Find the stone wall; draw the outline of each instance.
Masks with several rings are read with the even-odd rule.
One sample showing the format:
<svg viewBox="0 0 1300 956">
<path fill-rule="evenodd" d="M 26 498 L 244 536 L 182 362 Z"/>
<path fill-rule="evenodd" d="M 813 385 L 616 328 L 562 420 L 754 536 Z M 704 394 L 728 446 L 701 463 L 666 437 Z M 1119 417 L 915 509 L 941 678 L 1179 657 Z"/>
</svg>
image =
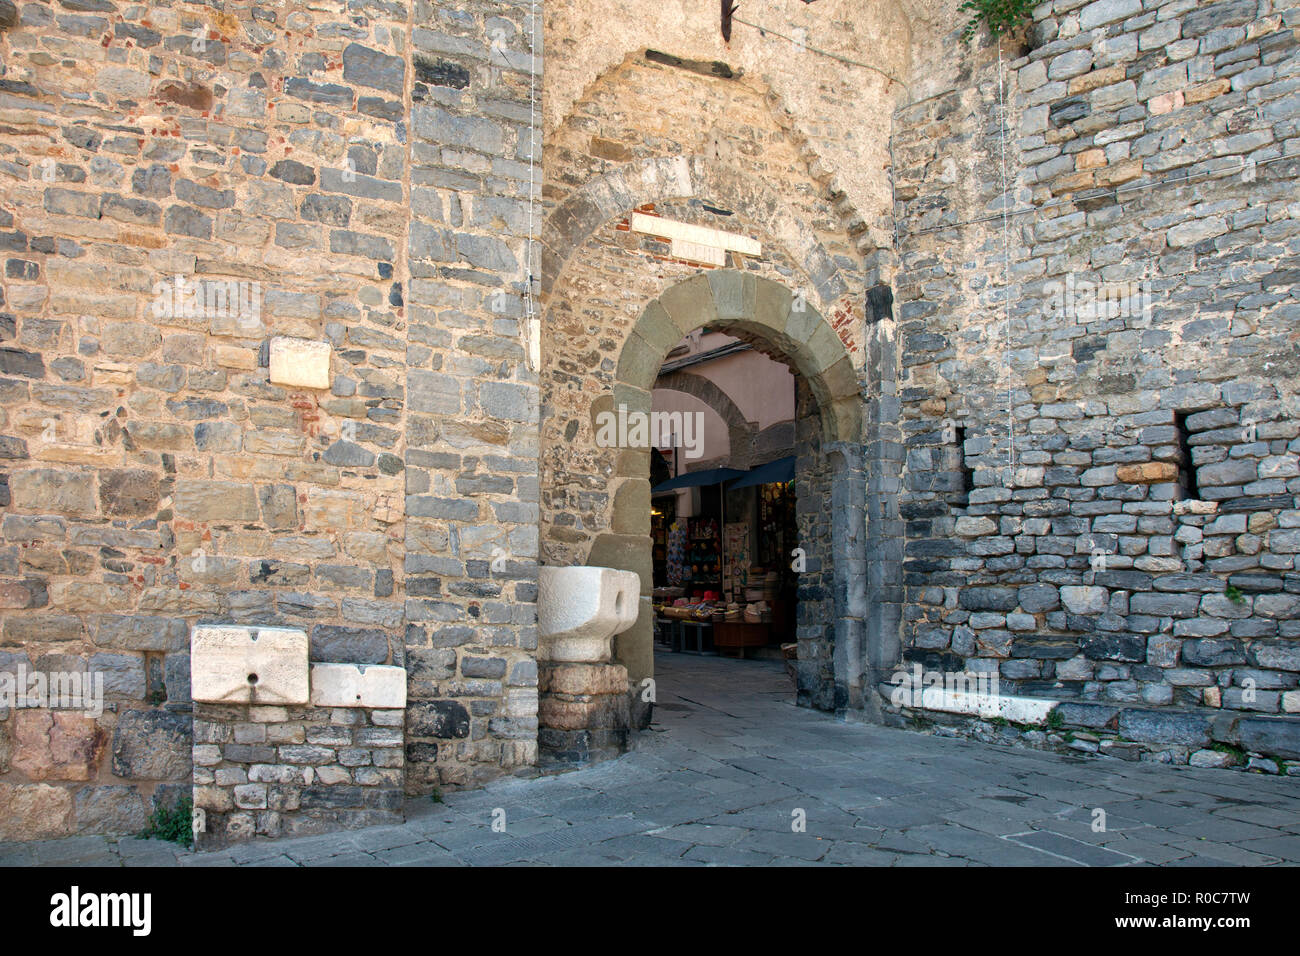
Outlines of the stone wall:
<svg viewBox="0 0 1300 956">
<path fill-rule="evenodd" d="M 1239 0 L 1199 5 L 1179 0 L 1065 0 L 1037 8 L 1029 55 L 1016 60 L 988 49 L 975 53 L 973 82 L 897 111 L 894 138 L 899 266 L 896 282 L 903 426 L 907 450 L 900 514 L 906 519 L 904 659 L 942 670 L 998 670 L 1005 690 L 1058 699 L 1172 707 L 1196 713 L 1300 711 L 1300 570 L 1295 563 L 1300 464 L 1296 353 L 1298 218 L 1297 8 L 1288 4 Z"/>
<path fill-rule="evenodd" d="M 526 2 L 479 1 L 454 5 L 417 4 L 412 39 L 409 302 L 406 503 L 406 639 L 410 700 L 407 714 L 408 790 L 428 793 L 436 784 L 466 785 L 534 763 L 537 755 L 536 580 L 538 525 L 538 357 L 528 358 L 536 322 L 528 325 L 530 281 L 540 268 L 524 252 L 531 230 L 540 230 L 540 208 L 529 196 L 540 192 L 541 136 L 534 133 L 530 97 L 541 103 L 541 31 Z M 535 32 L 537 57 L 528 51 Z"/>
<path fill-rule="evenodd" d="M 481 2 L 448 7 L 421 2 L 59 4 L 27 0 L 1 38 L 0 238 L 7 262 L 0 286 L 0 504 L 0 668 L 104 673 L 108 709 L 96 719 L 44 709 L 0 714 L 0 813 L 20 836 L 140 828 L 150 800 L 189 790 L 188 631 L 198 621 L 286 625 L 310 630 L 313 661 L 401 664 L 410 670 L 410 789 L 469 783 L 535 760 L 536 377 L 524 357 L 530 158 L 541 146 L 528 133 L 541 60 L 530 55 L 529 3 Z M 267 343 L 278 335 L 329 344 L 327 387 L 292 385 L 270 376 Z"/>
<path fill-rule="evenodd" d="M 399 823 L 403 820 L 403 711 L 338 707 L 289 707 L 200 705 L 194 719 L 194 807 L 203 812 L 201 831 L 196 834 L 196 849 L 215 849 L 259 836 L 272 837 L 319 833 L 333 829 Z"/>
</svg>

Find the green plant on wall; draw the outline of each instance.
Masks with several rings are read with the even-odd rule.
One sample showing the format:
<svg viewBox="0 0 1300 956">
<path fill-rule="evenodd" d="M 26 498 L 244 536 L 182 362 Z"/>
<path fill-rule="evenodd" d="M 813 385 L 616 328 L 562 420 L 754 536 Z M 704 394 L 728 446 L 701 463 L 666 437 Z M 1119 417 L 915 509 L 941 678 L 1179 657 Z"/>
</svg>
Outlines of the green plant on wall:
<svg viewBox="0 0 1300 956">
<path fill-rule="evenodd" d="M 986 26 L 993 37 L 997 38 L 1013 31 L 1031 18 L 1033 8 L 1042 0 L 965 0 L 958 10 L 971 13 L 971 18 L 963 32 L 963 40 L 968 43 L 982 24 Z"/>
<path fill-rule="evenodd" d="M 193 805 L 191 797 L 183 797 L 170 807 L 162 803 L 156 807 L 139 837 L 167 840 L 188 848 L 193 844 Z"/>
</svg>

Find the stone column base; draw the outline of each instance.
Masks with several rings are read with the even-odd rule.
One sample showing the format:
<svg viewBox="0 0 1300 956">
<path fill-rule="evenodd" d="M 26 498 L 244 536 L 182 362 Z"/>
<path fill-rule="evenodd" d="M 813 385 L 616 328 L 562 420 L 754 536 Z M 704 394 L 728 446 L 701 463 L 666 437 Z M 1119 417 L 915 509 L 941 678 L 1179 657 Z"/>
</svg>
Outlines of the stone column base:
<svg viewBox="0 0 1300 956">
<path fill-rule="evenodd" d="M 620 755 L 628 750 L 630 737 L 630 713 L 627 672 L 623 665 L 540 662 L 539 667 L 539 761 L 543 766 L 593 762 Z"/>
</svg>

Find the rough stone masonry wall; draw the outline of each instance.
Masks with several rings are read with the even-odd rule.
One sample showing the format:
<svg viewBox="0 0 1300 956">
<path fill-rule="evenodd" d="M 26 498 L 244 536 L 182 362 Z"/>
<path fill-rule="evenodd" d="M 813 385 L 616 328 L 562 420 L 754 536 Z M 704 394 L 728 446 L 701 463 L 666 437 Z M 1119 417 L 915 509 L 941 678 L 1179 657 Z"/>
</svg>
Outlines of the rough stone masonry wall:
<svg viewBox="0 0 1300 956">
<path fill-rule="evenodd" d="M 535 751 L 535 388 L 519 342 L 528 200 L 528 3 L 401 4 L 360 1 L 316 4 L 17 2 L 18 22 L 0 33 L 0 235 L 6 267 L 0 285 L 0 501 L 0 667 L 105 672 L 109 709 L 99 720 L 36 709 L 0 715 L 0 838 L 57 835 L 74 830 L 134 830 L 144 823 L 149 797 L 189 791 L 188 630 L 197 621 L 299 625 L 311 632 L 312 660 L 407 665 L 411 676 L 411 789 L 466 782 L 532 761 Z M 251 322 L 224 315 L 158 316 L 153 305 L 179 278 L 257 283 L 261 309 Z M 285 388 L 268 382 L 267 341 L 276 334 L 330 342 L 330 389 Z M 500 543 L 508 559 L 491 572 L 492 545 Z"/>
<path fill-rule="evenodd" d="M 996 53 L 984 50 L 972 83 L 898 111 L 894 137 L 899 259 L 900 387 L 908 453 L 901 509 L 906 522 L 904 657 L 941 670 L 998 670 L 1006 691 L 1114 705 L 1091 713 L 1112 731 L 1120 707 L 1169 706 L 1189 718 L 1119 718 L 1127 739 L 1176 743 L 1167 759 L 1187 759 L 1188 749 L 1217 738 L 1297 760 L 1300 743 L 1282 721 L 1236 720 L 1244 712 L 1300 711 L 1300 506 L 1300 422 L 1297 415 L 1297 292 L 1300 66 L 1295 5 L 1252 0 L 1199 4 L 1178 0 L 1063 0 L 1037 8 L 1029 56 L 1005 62 L 1006 156 L 1012 214 L 1003 238 L 1002 145 Z M 1151 304 L 1097 315 L 1052 295 L 1068 283 L 1149 284 Z M 1201 502 L 1182 502 L 1177 413 L 1184 413 Z M 963 455 L 975 485 L 967 500 L 962 488 Z M 1014 468 L 1005 471 L 1010 432 L 1014 432 Z"/>
<path fill-rule="evenodd" d="M 260 836 L 292 836 L 403 821 L 403 710 L 300 706 L 291 707 L 201 705 L 194 721 L 194 806 L 204 811 L 203 830 L 195 836 L 198 849 L 214 849 Z"/>
<path fill-rule="evenodd" d="M 440 785 L 466 785 L 537 761 L 536 577 L 538 528 L 538 369 L 527 360 L 524 294 L 539 268 L 524 252 L 531 229 L 540 229 L 540 209 L 531 197 L 540 194 L 541 136 L 533 130 L 530 97 L 541 89 L 541 26 L 532 22 L 529 2 L 476 1 L 451 5 L 417 3 L 413 35 L 414 81 L 411 94 L 410 269 L 406 499 L 406 639 L 409 680 L 407 723 L 407 788 L 423 794 Z M 528 51 L 535 34 L 537 57 Z"/>
</svg>

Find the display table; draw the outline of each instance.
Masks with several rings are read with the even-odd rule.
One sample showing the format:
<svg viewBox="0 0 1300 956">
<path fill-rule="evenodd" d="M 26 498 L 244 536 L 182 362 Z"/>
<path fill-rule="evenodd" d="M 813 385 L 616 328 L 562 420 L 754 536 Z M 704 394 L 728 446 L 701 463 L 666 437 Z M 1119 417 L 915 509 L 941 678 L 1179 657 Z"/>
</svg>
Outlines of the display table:
<svg viewBox="0 0 1300 956">
<path fill-rule="evenodd" d="M 660 643 L 666 643 L 672 651 L 699 654 L 714 654 L 713 626 L 712 622 L 678 618 L 660 617 L 654 622 Z"/>
<path fill-rule="evenodd" d="M 713 635 L 714 646 L 721 652 L 736 651 L 741 658 L 745 657 L 745 648 L 767 646 L 771 640 L 771 625 L 767 623 L 728 622 L 715 625 Z"/>
</svg>

